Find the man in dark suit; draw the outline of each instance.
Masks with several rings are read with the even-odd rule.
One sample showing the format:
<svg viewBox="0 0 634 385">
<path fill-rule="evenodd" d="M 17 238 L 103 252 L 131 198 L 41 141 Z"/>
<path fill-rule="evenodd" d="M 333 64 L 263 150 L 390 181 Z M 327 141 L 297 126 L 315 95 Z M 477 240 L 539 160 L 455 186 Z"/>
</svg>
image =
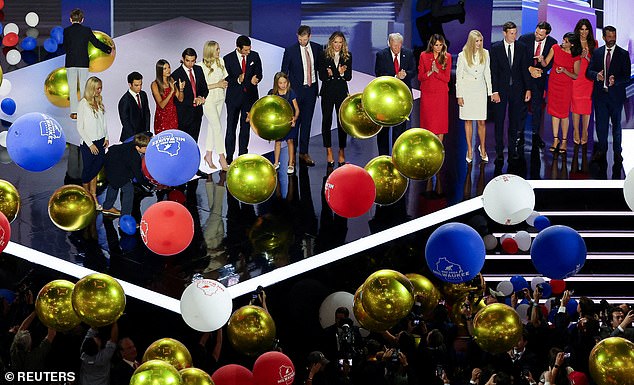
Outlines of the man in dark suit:
<svg viewBox="0 0 634 385">
<path fill-rule="evenodd" d="M 631 78 L 631 63 L 628 51 L 616 45 L 616 29 L 612 26 L 605 26 L 603 30 L 603 38 L 605 45 L 595 50 L 593 54 L 586 73 L 587 78 L 594 80 L 593 101 L 595 116 L 596 132 L 598 140 L 594 148 L 593 161 L 597 161 L 606 168 L 605 160 L 608 147 L 608 140 L 609 120 L 612 124 L 612 132 L 615 169 L 619 171 L 619 180 L 622 167 L 621 128 L 621 118 L 624 102 L 626 98 L 626 87 L 629 83 Z M 613 179 L 617 176 L 613 171 Z"/>
<path fill-rule="evenodd" d="M 90 28 L 82 25 L 84 18 L 83 12 L 79 9 L 74 9 L 70 14 L 70 20 L 72 24 L 64 29 L 63 34 L 64 47 L 66 55 L 65 60 L 65 65 L 67 72 L 67 80 L 70 91 L 70 116 L 73 120 L 77 118 L 77 112 L 78 100 L 76 96 L 77 84 L 79 79 L 80 97 L 83 97 L 85 84 L 88 78 L 89 59 L 88 50 L 88 42 L 92 43 L 97 48 L 106 53 L 110 54 L 112 50 L 111 47 L 98 40 Z"/>
<path fill-rule="evenodd" d="M 504 122 L 508 105 L 509 125 L 507 135 L 509 150 L 509 159 L 518 159 L 519 155 L 515 146 L 520 128 L 524 125 L 526 113 L 526 104 L 531 98 L 531 87 L 530 75 L 528 71 L 528 61 L 527 48 L 523 43 L 516 41 L 517 29 L 515 23 L 508 21 L 503 26 L 503 40 L 492 45 L 490 53 L 491 57 L 491 66 L 492 94 L 491 99 L 494 103 L 496 154 L 497 152 L 496 165 L 501 166 L 504 160 Z"/>
<path fill-rule="evenodd" d="M 238 155 L 247 154 L 250 135 L 250 129 L 247 119 L 247 114 L 255 102 L 259 98 L 257 86 L 262 79 L 262 64 L 258 53 L 251 50 L 251 41 L 249 37 L 242 35 L 236 39 L 236 50 L 223 57 L 228 75 L 225 79 L 228 83 L 225 102 L 227 107 L 227 123 L 225 141 L 228 163 L 232 162 L 235 149 L 237 123 L 240 122 L 239 144 Z"/>
<path fill-rule="evenodd" d="M 131 377 L 140 364 L 137 360 L 137 350 L 133 341 L 130 338 L 126 337 L 119 340 L 117 353 L 116 357 L 113 361 L 110 377 L 110 385 L 129 385 Z"/>
<path fill-rule="evenodd" d="M 382 76 L 391 76 L 396 77 L 401 80 L 411 89 L 411 80 L 416 77 L 417 68 L 412 50 L 402 47 L 403 37 L 400 33 L 390 33 L 388 39 L 388 47 L 376 53 L 375 68 L 375 74 L 377 77 Z M 377 136 L 377 144 L 379 155 L 390 155 L 390 127 L 383 127 Z M 396 126 L 392 127 L 392 146 L 396 139 L 406 130 L 406 121 Z"/>
<path fill-rule="evenodd" d="M 526 45 L 529 62 L 529 72 L 531 76 L 531 100 L 530 102 L 532 114 L 532 145 L 541 148 L 546 146 L 540 135 L 540 129 L 543 118 L 544 92 L 548 79 L 548 72 L 551 68 L 554 61 L 552 61 L 544 68 L 536 58 L 540 56 L 546 56 L 550 51 L 553 45 L 557 44 L 557 41 L 549 35 L 552 29 L 548 22 L 543 21 L 538 23 L 534 33 L 528 33 L 521 36 L 518 40 Z M 520 129 L 517 145 L 519 152 L 524 144 L 524 125 Z"/>
<path fill-rule="evenodd" d="M 172 77 L 176 84 L 185 84 L 180 90 L 183 94 L 183 101 L 174 98 L 178 119 L 178 128 L 187 133 L 197 142 L 199 136 L 203 113 L 203 105 L 207 96 L 209 91 L 202 68 L 199 66 L 195 65 L 197 56 L 196 51 L 192 48 L 186 48 L 182 54 L 182 65 L 172 72 Z"/>
<path fill-rule="evenodd" d="M 150 113 L 148 99 L 146 92 L 141 90 L 143 77 L 140 73 L 135 71 L 129 74 L 127 78 L 129 89 L 120 99 L 118 105 L 119 116 L 122 126 L 122 131 L 120 137 L 120 141 L 124 141 L 138 133 L 150 132 Z"/>
<path fill-rule="evenodd" d="M 311 33 L 311 27 L 302 24 L 298 29 L 297 34 L 298 42 L 286 48 L 284 52 L 281 68 L 281 71 L 287 74 L 290 80 L 291 88 L 296 92 L 298 104 L 300 114 L 297 123 L 299 135 L 299 162 L 308 166 L 314 166 L 315 164 L 308 152 L 311 129 L 311 125 L 314 113 L 315 105 L 318 94 L 318 76 L 317 61 L 323 49 L 321 45 L 310 41 Z"/>
</svg>

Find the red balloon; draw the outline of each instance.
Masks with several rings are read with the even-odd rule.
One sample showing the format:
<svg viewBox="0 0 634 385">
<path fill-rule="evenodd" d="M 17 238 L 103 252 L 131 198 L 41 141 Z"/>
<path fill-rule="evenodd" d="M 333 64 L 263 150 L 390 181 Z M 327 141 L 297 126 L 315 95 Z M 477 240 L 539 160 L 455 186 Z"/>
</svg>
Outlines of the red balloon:
<svg viewBox="0 0 634 385">
<path fill-rule="evenodd" d="M 263 354 L 255 361 L 253 369 L 253 377 L 255 385 L 290 385 L 293 383 L 295 376 L 295 371 L 293 363 L 285 354 L 275 351 L 271 351 Z"/>
<path fill-rule="evenodd" d="M 3 8 L 5 4 L 4 5 L 4 0 L 0 0 L 0 9 L 2 9 Z"/>
<path fill-rule="evenodd" d="M 240 365 L 232 364 L 228 364 L 216 370 L 211 377 L 215 385 L 250 385 L 254 384 L 253 375 L 251 371 L 244 367 Z"/>
<path fill-rule="evenodd" d="M 3 37 L 2 44 L 7 47 L 11 47 L 15 46 L 18 42 L 19 38 L 17 34 L 13 32 L 10 32 Z"/>
<path fill-rule="evenodd" d="M 4 214 L 0 210 L 0 253 L 6 248 L 10 239 L 11 233 L 11 229 L 10 224 L 8 220 Z"/>
<path fill-rule="evenodd" d="M 154 204 L 147 209 L 143 215 L 139 228 L 142 240 L 150 250 L 157 254 L 167 256 L 179 253 L 186 249 L 192 241 L 194 232 L 194 224 L 192 216 L 184 206 L 178 203 L 170 201 L 162 201 Z"/>
<path fill-rule="evenodd" d="M 367 212 L 373 205 L 376 194 L 376 190 L 373 179 L 367 171 L 361 167 L 351 164 L 347 164 L 333 171 L 326 181 L 324 192 L 327 203 L 334 212 L 342 217 L 349 218 L 357 217 Z"/>
<path fill-rule="evenodd" d="M 566 284 L 564 280 L 552 280 L 548 283 L 550 283 L 552 290 L 552 294 L 559 295 L 557 294 L 562 294 L 566 288 Z"/>
<path fill-rule="evenodd" d="M 151 183 L 156 186 L 160 185 L 159 184 L 150 174 L 147 168 L 146 163 L 145 157 L 143 157 L 142 160 L 142 171 L 144 175 L 148 180 Z"/>
<path fill-rule="evenodd" d="M 502 248 L 506 253 L 511 254 L 515 254 L 517 253 L 519 248 L 518 247 L 517 242 L 512 238 L 506 238 L 502 243 Z"/>
<path fill-rule="evenodd" d="M 168 200 L 182 204 L 186 203 L 186 197 L 184 193 L 182 191 L 178 190 L 173 190 L 168 193 Z"/>
</svg>

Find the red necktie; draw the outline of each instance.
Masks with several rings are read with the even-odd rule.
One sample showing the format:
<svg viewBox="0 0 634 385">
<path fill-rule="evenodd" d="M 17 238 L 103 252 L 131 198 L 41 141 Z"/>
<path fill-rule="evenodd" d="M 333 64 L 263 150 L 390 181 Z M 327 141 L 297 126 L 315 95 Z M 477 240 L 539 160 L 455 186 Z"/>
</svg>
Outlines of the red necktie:
<svg viewBox="0 0 634 385">
<path fill-rule="evenodd" d="M 246 74 L 246 56 L 244 55 L 242 55 L 241 67 L 243 75 L 244 74 Z"/>
<path fill-rule="evenodd" d="M 141 103 L 139 94 L 136 94 L 137 103 L 139 108 L 141 108 Z"/>
<path fill-rule="evenodd" d="M 611 48 L 608 48 L 607 51 L 605 63 L 605 70 L 604 77 L 605 87 L 607 88 L 609 85 L 609 70 L 611 62 Z"/>
<path fill-rule="evenodd" d="M 308 46 L 306 46 L 305 49 L 305 56 L 307 64 L 307 85 L 310 86 L 312 85 L 312 67 L 311 58 L 310 54 L 308 50 Z"/>
<path fill-rule="evenodd" d="M 189 78 L 192 89 L 194 99 L 197 97 L 196 92 L 196 88 L 195 79 L 194 79 L 192 70 L 190 67 L 189 72 Z"/>
<path fill-rule="evenodd" d="M 396 55 L 395 54 L 394 61 L 394 66 L 395 74 L 398 75 L 400 68 L 398 60 L 398 56 Z"/>
<path fill-rule="evenodd" d="M 538 45 L 535 51 L 534 56 L 534 57 L 538 57 L 541 53 L 541 47 L 542 41 L 538 42 Z M 534 59 L 534 65 L 537 65 L 537 59 Z"/>
</svg>

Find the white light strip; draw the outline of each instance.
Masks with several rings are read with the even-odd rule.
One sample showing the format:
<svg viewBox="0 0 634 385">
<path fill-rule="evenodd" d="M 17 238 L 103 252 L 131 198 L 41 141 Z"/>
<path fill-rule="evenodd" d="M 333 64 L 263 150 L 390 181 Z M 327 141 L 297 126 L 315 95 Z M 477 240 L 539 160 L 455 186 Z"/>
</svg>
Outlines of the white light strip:
<svg viewBox="0 0 634 385">
<path fill-rule="evenodd" d="M 634 255 L 628 254 L 588 254 L 585 260 L 634 260 Z M 506 254 L 501 255 L 486 255 L 486 260 L 530 260 L 532 256 L 525 254 L 518 255 Z"/>
<path fill-rule="evenodd" d="M 624 184 L 624 180 L 527 180 L 533 188 L 544 189 L 590 189 L 594 188 L 599 189 L 608 189 L 606 188 L 622 189 Z"/>
<path fill-rule="evenodd" d="M 578 274 L 576 275 L 565 279 L 566 282 L 634 282 L 634 275 L 601 275 L 597 274 L 591 275 Z M 510 280 L 512 276 L 503 274 L 490 274 L 488 275 L 483 275 L 486 281 L 494 281 L 492 282 L 506 281 Z M 530 274 L 521 274 L 524 278 L 528 280 L 535 277 L 542 276 L 532 273 Z"/>
<path fill-rule="evenodd" d="M 634 216 L 634 211 L 539 211 L 540 215 L 547 216 L 608 216 Z"/>
<path fill-rule="evenodd" d="M 32 263 L 44 266 L 52 269 L 80 279 L 89 274 L 97 273 L 97 271 L 92 270 L 65 260 L 38 251 L 12 242 L 9 242 L 4 252 L 17 256 Z M 130 283 L 117 278 L 117 280 L 121 285 L 124 290 L 125 294 L 138 299 L 161 307 L 180 314 L 180 301 L 176 299 L 161 294 Z"/>
<path fill-rule="evenodd" d="M 579 231 L 578 234 L 583 238 L 634 238 L 634 231 L 632 232 L 614 231 L 616 232 L 587 232 Z M 498 238 L 507 233 L 493 233 L 493 235 Z M 531 237 L 536 237 L 538 233 L 530 233 Z"/>
</svg>

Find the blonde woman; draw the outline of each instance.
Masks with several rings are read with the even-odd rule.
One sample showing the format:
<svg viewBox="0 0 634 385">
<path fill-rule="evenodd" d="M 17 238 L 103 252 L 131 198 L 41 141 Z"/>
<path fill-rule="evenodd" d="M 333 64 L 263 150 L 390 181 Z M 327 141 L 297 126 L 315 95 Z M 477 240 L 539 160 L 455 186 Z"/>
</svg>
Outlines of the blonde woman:
<svg viewBox="0 0 634 385">
<path fill-rule="evenodd" d="M 78 106 L 77 121 L 77 129 L 82 139 L 80 147 L 83 162 L 82 177 L 82 183 L 84 188 L 92 194 L 95 200 L 97 210 L 101 210 L 102 206 L 98 203 L 96 194 L 97 184 L 97 175 L 103 166 L 105 159 L 105 148 L 108 147 L 107 130 L 105 116 L 105 111 L 102 99 L 102 81 L 98 78 L 93 76 L 87 80 L 83 97 L 80 101 Z"/>
<path fill-rule="evenodd" d="M 486 130 L 485 122 L 487 117 L 487 106 L 488 96 L 492 95 L 490 64 L 489 52 L 483 48 L 483 36 L 478 30 L 470 30 L 467 42 L 458 56 L 456 75 L 456 94 L 460 119 L 465 121 L 465 130 L 467 147 L 466 162 L 471 163 L 473 159 L 473 120 L 477 121 L 477 131 L 480 142 L 479 152 L 482 162 L 488 162 L 488 157 L 485 146 Z"/>
<path fill-rule="evenodd" d="M 208 121 L 206 143 L 206 152 L 204 159 L 211 169 L 217 169 L 212 160 L 213 150 L 219 155 L 220 166 L 224 171 L 228 170 L 228 165 L 225 154 L 226 152 L 220 118 L 225 99 L 225 94 L 228 83 L 225 79 L 228 75 L 223 59 L 220 55 L 220 47 L 218 43 L 214 41 L 208 41 L 204 44 L 202 61 L 196 64 L 202 67 L 206 82 L 209 90 L 209 94 L 203 107 L 203 112 Z"/>
</svg>

